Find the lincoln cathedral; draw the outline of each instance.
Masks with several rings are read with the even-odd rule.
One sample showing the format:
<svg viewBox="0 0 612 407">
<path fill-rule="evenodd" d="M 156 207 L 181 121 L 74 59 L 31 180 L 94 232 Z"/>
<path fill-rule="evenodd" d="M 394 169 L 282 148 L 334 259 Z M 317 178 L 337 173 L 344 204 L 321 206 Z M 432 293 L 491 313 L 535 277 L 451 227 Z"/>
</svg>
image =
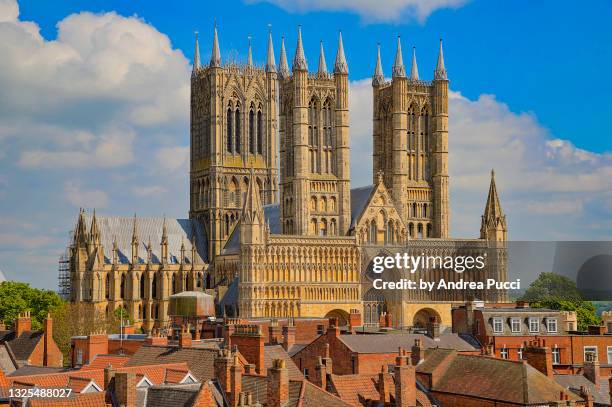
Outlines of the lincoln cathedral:
<svg viewBox="0 0 612 407">
<path fill-rule="evenodd" d="M 196 37 L 191 87 L 190 211 L 188 219 L 107 216 L 80 211 L 69 250 L 70 301 L 91 303 L 108 314 L 121 306 L 144 331 L 167 325 L 169 296 L 182 291 L 205 291 L 215 296 L 219 316 L 262 317 L 337 317 L 342 324 L 355 309 L 363 315 L 364 325 L 376 326 L 384 312 L 396 327 L 422 326 L 432 317 L 449 326 L 451 306 L 475 298 L 490 302 L 507 302 L 506 291 L 407 290 L 392 292 L 373 289 L 372 258 L 382 255 L 487 256 L 486 268 L 459 274 L 452 270 L 432 268 L 411 275 L 403 270 L 386 270 L 381 278 L 392 281 L 407 278 L 483 281 L 487 279 L 507 280 L 506 238 L 507 227 L 492 174 L 478 238 L 451 238 L 448 163 L 448 81 L 441 41 L 433 80 L 421 80 L 414 51 L 409 69 L 405 67 L 399 37 L 390 80 L 385 77 L 379 49 L 372 79 L 373 126 L 372 185 L 350 188 L 349 69 L 340 33 L 333 66 L 328 69 L 322 42 L 316 71 L 309 71 L 300 29 L 290 69 L 284 39 L 281 43 L 278 65 L 270 33 L 265 66 L 255 65 L 250 44 L 245 64 L 222 60 L 216 27 L 210 59 L 202 62 Z"/>
</svg>

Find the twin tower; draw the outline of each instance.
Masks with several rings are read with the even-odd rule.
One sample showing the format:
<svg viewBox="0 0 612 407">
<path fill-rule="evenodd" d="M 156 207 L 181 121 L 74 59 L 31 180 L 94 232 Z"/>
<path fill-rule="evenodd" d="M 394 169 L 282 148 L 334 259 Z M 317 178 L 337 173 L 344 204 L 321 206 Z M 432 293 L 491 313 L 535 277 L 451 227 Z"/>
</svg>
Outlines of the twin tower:
<svg viewBox="0 0 612 407">
<path fill-rule="evenodd" d="M 276 66 L 271 33 L 268 40 L 267 59 L 265 66 L 256 66 L 253 62 L 250 43 L 246 65 L 230 61 L 222 63 L 216 27 L 209 65 L 201 65 L 197 35 L 191 86 L 191 124 L 190 217 L 201 220 L 207 227 L 211 256 L 218 255 L 240 217 L 250 182 L 256 182 L 263 205 L 280 203 L 279 223 L 282 234 L 321 236 L 345 236 L 351 233 L 351 208 L 348 91 L 348 69 L 340 33 L 333 70 L 328 72 L 322 44 L 316 73 L 309 73 L 300 31 L 290 72 L 283 40 L 281 44 L 280 63 Z M 374 111 L 374 166 L 374 183 L 381 176 L 407 226 L 413 218 L 422 229 L 409 231 L 409 237 L 448 237 L 448 185 L 447 144 L 448 85 L 441 47 L 434 82 L 420 81 L 414 56 L 410 77 L 406 76 L 399 39 L 391 82 L 385 82 L 379 52 L 373 81 Z"/>
</svg>

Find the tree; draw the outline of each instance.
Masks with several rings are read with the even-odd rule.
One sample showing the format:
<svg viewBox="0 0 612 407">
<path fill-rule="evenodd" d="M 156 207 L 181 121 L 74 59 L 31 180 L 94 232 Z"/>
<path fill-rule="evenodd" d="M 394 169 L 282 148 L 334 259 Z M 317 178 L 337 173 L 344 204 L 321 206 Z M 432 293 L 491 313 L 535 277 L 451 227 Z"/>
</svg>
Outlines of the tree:
<svg viewBox="0 0 612 407">
<path fill-rule="evenodd" d="M 119 332 L 120 321 L 115 313 L 107 313 L 98 309 L 92 304 L 78 302 L 80 303 L 66 303 L 61 307 L 57 308 L 52 314 L 54 329 L 53 337 L 64 356 L 64 360 L 68 365 L 70 361 L 71 338 L 75 336 L 83 336 L 98 333 L 110 333 Z"/>
<path fill-rule="evenodd" d="M 63 305 L 63 301 L 54 291 L 32 288 L 26 283 L 11 281 L 5 281 L 0 284 L 0 319 L 6 324 L 12 324 L 14 320 L 21 313 L 25 311 L 30 311 L 32 319 L 32 329 L 36 330 L 41 329 L 44 318 L 51 312 Z"/>
<path fill-rule="evenodd" d="M 521 299 L 530 302 L 543 300 L 549 298 L 559 298 L 567 300 L 581 300 L 582 298 L 578 290 L 575 282 L 568 278 L 554 273 L 546 272 L 540 274 L 536 280 L 529 287 Z"/>
<path fill-rule="evenodd" d="M 554 273 L 541 273 L 537 279 L 532 283 L 521 300 L 529 301 L 534 308 L 547 308 L 555 310 L 574 311 L 577 313 L 578 330 L 586 330 L 589 325 L 597 325 L 601 322 L 596 313 L 596 307 L 592 302 L 583 300 L 578 290 L 575 282 L 568 278 Z"/>
</svg>

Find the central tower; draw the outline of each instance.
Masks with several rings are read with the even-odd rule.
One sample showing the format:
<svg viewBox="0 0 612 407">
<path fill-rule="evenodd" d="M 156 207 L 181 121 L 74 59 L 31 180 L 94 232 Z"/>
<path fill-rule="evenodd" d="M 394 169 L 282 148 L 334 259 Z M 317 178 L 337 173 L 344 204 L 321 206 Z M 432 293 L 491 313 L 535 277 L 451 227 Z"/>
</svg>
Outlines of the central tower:
<svg viewBox="0 0 612 407">
<path fill-rule="evenodd" d="M 247 64 L 229 62 L 222 66 L 216 26 L 215 28 L 211 59 L 207 66 L 201 66 L 197 36 L 191 85 L 191 118 L 190 217 L 202 220 L 206 227 L 209 239 L 209 253 L 213 257 L 219 253 L 240 217 L 251 179 L 256 182 L 262 204 L 276 203 L 277 198 L 277 108 L 277 75 L 271 33 L 268 40 L 267 64 L 261 67 L 253 65 L 250 40 Z"/>
<path fill-rule="evenodd" d="M 292 72 L 289 72 L 284 42 L 281 46 L 281 57 L 279 70 L 280 108 L 279 116 L 280 158 L 280 217 L 283 234 L 345 236 L 350 226 L 350 177 L 349 154 L 348 91 L 348 68 L 343 48 L 342 37 L 340 33 L 333 74 L 328 74 L 322 42 L 317 73 L 309 74 L 308 67 L 302 43 L 301 29 L 298 29 L 298 37 Z"/>
</svg>

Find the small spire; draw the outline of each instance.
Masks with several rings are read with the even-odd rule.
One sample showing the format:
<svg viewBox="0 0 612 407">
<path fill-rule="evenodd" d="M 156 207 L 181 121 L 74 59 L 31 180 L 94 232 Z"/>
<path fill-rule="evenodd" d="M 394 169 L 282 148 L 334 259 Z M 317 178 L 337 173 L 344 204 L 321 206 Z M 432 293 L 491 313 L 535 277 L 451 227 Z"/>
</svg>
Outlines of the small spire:
<svg viewBox="0 0 612 407">
<path fill-rule="evenodd" d="M 397 49 L 396 53 L 395 62 L 393 66 L 393 77 L 405 77 L 405 70 L 404 66 L 403 61 L 400 36 L 398 36 L 397 41 Z"/>
<path fill-rule="evenodd" d="M 137 217 L 135 212 L 133 219 L 133 229 L 132 240 L 132 244 L 138 244 L 138 240 L 137 221 Z"/>
<path fill-rule="evenodd" d="M 168 238 L 166 222 L 166 218 L 164 214 L 163 220 L 162 231 L 162 244 L 166 243 L 167 245 Z"/>
<path fill-rule="evenodd" d="M 215 22 L 214 31 L 213 47 L 212 50 L 210 64 L 211 67 L 220 67 L 221 65 L 221 59 L 219 45 L 218 40 L 217 27 Z"/>
<path fill-rule="evenodd" d="M 271 28 L 269 32 L 267 55 L 266 72 L 276 72 L 276 67 L 274 53 L 272 37 Z"/>
<path fill-rule="evenodd" d="M 293 70 L 303 70 L 307 71 L 308 69 L 307 63 L 302 43 L 301 24 L 298 28 L 298 36 L 296 50 L 293 63 Z"/>
<path fill-rule="evenodd" d="M 380 43 L 378 43 L 377 46 L 377 57 L 375 71 L 372 80 L 373 85 L 379 85 L 383 83 L 384 81 L 384 76 L 382 68 L 381 58 L 380 51 Z"/>
<path fill-rule="evenodd" d="M 413 54 L 411 70 L 411 74 L 410 79 L 415 80 L 419 80 L 419 76 L 417 63 L 416 56 L 416 47 L 413 47 Z"/>
<path fill-rule="evenodd" d="M 199 70 L 201 66 L 200 63 L 200 55 L 199 46 L 198 31 L 195 31 L 195 48 L 194 55 L 193 70 L 192 72 L 194 73 Z"/>
<path fill-rule="evenodd" d="M 443 48 L 442 39 L 440 39 L 440 44 L 439 53 L 438 57 L 437 64 L 434 74 L 434 79 L 437 80 L 447 80 L 447 73 L 445 67 L 443 52 Z"/>
<path fill-rule="evenodd" d="M 491 171 L 491 177 L 490 186 L 484 213 L 485 217 L 492 219 L 503 216 L 500 202 L 496 187 L 495 176 L 495 172 L 493 168 Z"/>
<path fill-rule="evenodd" d="M 343 45 L 342 34 L 340 30 L 339 35 L 338 48 L 335 61 L 334 68 L 334 73 L 344 74 L 348 74 L 348 67 L 345 56 Z"/>
<path fill-rule="evenodd" d="M 279 69 L 279 73 L 282 78 L 286 78 L 290 75 L 288 65 L 285 47 L 284 42 L 284 37 L 282 37 L 281 42 L 280 64 Z"/>
<path fill-rule="evenodd" d="M 248 39 L 248 45 L 247 64 L 250 67 L 254 66 L 253 65 L 252 51 L 252 47 L 251 40 L 252 38 L 249 34 Z"/>
<path fill-rule="evenodd" d="M 320 44 L 320 51 L 318 69 L 317 74 L 323 76 L 327 75 L 327 68 L 325 58 L 323 45 L 323 41 L 321 41 Z"/>
</svg>

